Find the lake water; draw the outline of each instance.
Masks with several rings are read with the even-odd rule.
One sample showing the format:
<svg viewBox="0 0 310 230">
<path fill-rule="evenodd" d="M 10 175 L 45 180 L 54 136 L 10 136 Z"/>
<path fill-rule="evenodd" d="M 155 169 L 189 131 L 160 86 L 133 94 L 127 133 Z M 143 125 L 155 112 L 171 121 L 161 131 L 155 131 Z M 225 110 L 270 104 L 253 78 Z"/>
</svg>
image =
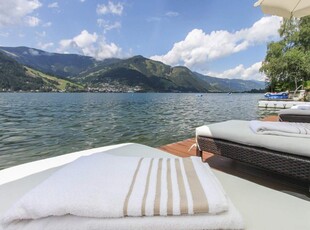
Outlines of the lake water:
<svg viewBox="0 0 310 230">
<path fill-rule="evenodd" d="M 196 94 L 147 93 L 143 94 L 115 94 L 81 93 L 64 94 L 58 93 L 0 93 L 0 169 L 26 162 L 86 149 L 125 142 L 132 142 L 144 144 L 155 147 L 193 137 L 195 133 L 195 128 L 204 124 L 232 119 L 242 119 L 246 120 L 257 119 L 266 115 L 271 112 L 266 110 L 260 110 L 257 105 L 257 100 L 263 96 L 259 94 L 204 94 L 200 96 Z"/>
</svg>

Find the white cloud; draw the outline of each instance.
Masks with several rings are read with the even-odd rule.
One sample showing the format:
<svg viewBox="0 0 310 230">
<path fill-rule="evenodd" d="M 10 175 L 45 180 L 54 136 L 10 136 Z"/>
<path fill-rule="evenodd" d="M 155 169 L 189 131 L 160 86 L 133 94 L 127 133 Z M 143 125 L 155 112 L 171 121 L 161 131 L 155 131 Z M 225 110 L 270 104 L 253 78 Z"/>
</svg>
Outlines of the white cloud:
<svg viewBox="0 0 310 230">
<path fill-rule="evenodd" d="M 20 24 L 25 18 L 27 23 L 29 24 L 29 19 L 32 26 L 34 22 L 35 24 L 35 20 L 27 18 L 26 16 L 32 13 L 33 13 L 33 11 L 42 6 L 42 5 L 39 0 L 9 0 L 5 1 L 1 1 L 0 8 L 0 26 L 6 26 L 16 24 Z M 31 17 L 29 18 L 33 18 L 35 17 Z"/>
<path fill-rule="evenodd" d="M 84 0 L 80 0 L 81 3 L 82 1 L 82 3 L 86 1 Z"/>
<path fill-rule="evenodd" d="M 32 49 L 27 50 L 30 52 L 28 53 L 32 55 L 35 56 L 39 55 L 39 51 Z"/>
<path fill-rule="evenodd" d="M 58 2 L 55 2 L 48 4 L 48 8 L 58 8 L 59 7 Z"/>
<path fill-rule="evenodd" d="M 222 78 L 236 79 L 251 80 L 256 80 L 263 81 L 265 80 L 265 76 L 264 74 L 259 72 L 259 70 L 262 64 L 262 62 L 257 62 L 250 66 L 251 67 L 246 68 L 241 64 L 237 66 L 234 68 L 226 70 L 220 73 L 216 72 L 210 72 L 204 73 L 207 75 Z"/>
<path fill-rule="evenodd" d="M 25 23 L 29 26 L 31 27 L 35 27 L 39 25 L 40 21 L 40 19 L 36 17 L 31 16 L 27 16 L 25 19 Z"/>
<path fill-rule="evenodd" d="M 97 7 L 97 11 L 96 9 L 97 14 L 101 15 L 112 14 L 118 15 L 122 15 L 123 9 L 124 8 L 122 3 L 118 2 L 119 3 L 114 3 L 110 1 L 109 0 L 108 4 L 98 4 Z"/>
<path fill-rule="evenodd" d="M 277 31 L 280 26 L 281 18 L 274 16 L 269 17 L 263 17 L 249 28 L 243 29 L 232 33 L 224 30 L 216 31 L 212 31 L 209 35 L 200 29 L 195 29 L 188 33 L 185 39 L 182 41 L 175 43 L 172 49 L 167 54 L 161 55 L 156 55 L 149 58 L 160 61 L 170 65 L 184 65 L 190 68 L 199 68 L 204 69 L 206 65 L 209 61 L 217 59 L 245 50 L 251 46 L 267 42 L 278 37 L 278 33 Z"/>
<path fill-rule="evenodd" d="M 60 46 L 59 50 L 57 51 L 63 52 L 68 48 L 69 48 L 74 45 L 73 44 L 72 42 L 74 41 L 71 39 L 64 39 L 59 42 Z"/>
<path fill-rule="evenodd" d="M 47 43 L 43 43 L 39 42 L 37 45 L 39 49 L 46 50 L 54 46 L 54 43 L 52 42 Z"/>
<path fill-rule="evenodd" d="M 104 37 L 99 37 L 96 33 L 90 34 L 87 30 L 83 30 L 80 34 L 71 39 L 65 39 L 60 41 L 59 43 L 60 47 L 59 46 L 58 52 L 63 52 L 65 53 L 69 51 L 76 51 L 84 55 L 93 57 L 100 60 L 113 57 L 121 57 L 122 55 L 122 50 L 116 44 L 112 43 L 108 44 L 105 40 Z"/>
<path fill-rule="evenodd" d="M 168 11 L 168 13 L 167 11 L 165 15 L 169 17 L 174 17 L 179 16 L 179 13 L 174 11 Z"/>
<path fill-rule="evenodd" d="M 89 46 L 97 41 L 98 37 L 96 33 L 90 34 L 87 30 L 83 30 L 80 34 L 73 38 L 73 42 L 79 47 L 85 47 Z"/>
<path fill-rule="evenodd" d="M 117 29 L 121 28 L 121 23 L 119 22 L 110 23 L 109 21 L 102 19 L 97 19 L 97 22 L 98 26 L 104 29 L 104 32 L 106 32 L 113 29 Z"/>
</svg>

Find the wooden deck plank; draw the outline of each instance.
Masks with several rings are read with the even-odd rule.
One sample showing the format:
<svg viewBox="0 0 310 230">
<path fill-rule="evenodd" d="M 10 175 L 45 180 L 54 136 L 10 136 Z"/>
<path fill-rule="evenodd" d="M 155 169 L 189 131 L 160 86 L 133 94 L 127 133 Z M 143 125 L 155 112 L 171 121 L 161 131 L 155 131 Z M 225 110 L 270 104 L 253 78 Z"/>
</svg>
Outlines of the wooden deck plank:
<svg viewBox="0 0 310 230">
<path fill-rule="evenodd" d="M 278 119 L 278 116 L 274 115 L 270 116 L 268 116 L 260 120 L 267 121 L 278 121 L 279 117 Z"/>
</svg>

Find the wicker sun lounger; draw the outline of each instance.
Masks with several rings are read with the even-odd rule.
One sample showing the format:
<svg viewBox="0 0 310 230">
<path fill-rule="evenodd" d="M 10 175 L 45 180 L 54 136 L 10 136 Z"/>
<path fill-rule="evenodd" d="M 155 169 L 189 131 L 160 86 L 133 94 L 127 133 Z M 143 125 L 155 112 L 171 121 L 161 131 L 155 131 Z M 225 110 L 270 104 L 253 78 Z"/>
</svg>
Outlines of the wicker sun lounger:
<svg viewBox="0 0 310 230">
<path fill-rule="evenodd" d="M 256 135 L 250 131 L 243 132 L 242 130 L 246 129 L 246 121 L 229 121 L 227 122 L 219 123 L 200 127 L 196 129 L 197 149 L 197 156 L 202 156 L 203 151 L 209 152 L 246 163 L 262 169 L 267 170 L 305 182 L 310 186 L 310 148 L 307 150 L 308 146 L 304 144 L 308 141 L 310 145 L 310 139 L 306 138 L 276 137 L 265 137 L 269 135 L 264 135 L 252 136 Z M 277 142 L 283 142 L 283 146 L 273 148 L 273 143 Z M 225 130 L 224 127 L 230 123 L 233 125 L 233 129 Z M 296 155 L 291 151 L 294 147 L 294 142 L 296 146 Z M 206 133 L 203 132 L 204 127 L 208 129 Z M 303 154 L 299 154 L 301 149 Z M 289 146 L 293 146 L 290 149 Z"/>
<path fill-rule="evenodd" d="M 310 123 L 310 110 L 289 109 L 284 109 L 286 110 L 282 110 L 278 113 L 279 121 L 292 122 L 303 122 Z"/>
</svg>

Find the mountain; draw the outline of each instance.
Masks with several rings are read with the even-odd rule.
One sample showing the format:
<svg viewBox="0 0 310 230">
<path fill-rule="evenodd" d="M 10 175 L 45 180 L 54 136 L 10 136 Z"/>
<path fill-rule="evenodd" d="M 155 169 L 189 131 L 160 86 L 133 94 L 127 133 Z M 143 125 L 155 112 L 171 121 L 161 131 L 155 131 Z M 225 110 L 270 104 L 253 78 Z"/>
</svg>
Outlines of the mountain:
<svg viewBox="0 0 310 230">
<path fill-rule="evenodd" d="M 194 74 L 200 79 L 204 81 L 209 83 L 212 87 L 219 89 L 220 89 L 221 92 L 241 92 L 250 91 L 253 89 L 265 89 L 265 82 L 258 81 L 252 80 L 231 79 L 218 78 L 200 74 L 200 73 L 195 72 Z"/>
<path fill-rule="evenodd" d="M 30 89 L 39 90 L 44 84 L 44 83 L 42 79 L 31 77 L 26 74 L 26 70 L 23 66 L 13 59 L 4 54 L 5 53 L 0 52 L 0 90 L 10 90 L 14 91 L 25 90 L 32 90 Z"/>
<path fill-rule="evenodd" d="M 41 72 L 22 65 L 12 58 L 7 55 L 7 54 L 0 51 L 0 90 L 11 91 L 28 91 L 32 90 L 47 91 L 52 91 L 70 89 L 79 90 L 83 89 L 83 87 L 67 80 L 57 78 L 57 77 L 47 75 Z"/>
<path fill-rule="evenodd" d="M 95 67 L 99 62 L 94 59 L 90 57 L 73 54 L 65 54 L 51 53 L 36 49 L 32 48 L 24 47 L 0 47 L 0 49 L 8 55 L 13 58 L 21 64 L 25 65 L 38 70 L 42 72 L 61 77 L 71 77 L 77 75 L 88 68 Z"/>
<path fill-rule="evenodd" d="M 35 89 L 48 85 L 53 89 L 63 90 L 64 85 L 70 86 L 70 90 L 81 90 L 84 86 L 89 91 L 118 92 L 134 91 L 159 92 L 238 92 L 249 91 L 253 89 L 261 89 L 265 88 L 264 82 L 252 81 L 247 81 L 235 79 L 224 79 L 207 76 L 193 72 L 189 69 L 183 66 L 172 67 L 161 62 L 152 60 L 139 55 L 126 59 L 121 59 L 113 58 L 100 61 L 90 57 L 73 54 L 63 54 L 51 53 L 36 49 L 25 47 L 0 47 L 0 51 L 4 52 L 6 58 L 14 59 L 18 65 L 26 71 L 26 75 L 36 81 L 43 80 Z M 64 79 L 67 83 L 60 83 L 60 78 Z M 72 81 L 78 83 L 76 86 Z M 56 85 L 51 82 L 58 82 Z"/>
<path fill-rule="evenodd" d="M 179 92 L 207 92 L 212 86 L 194 76 L 192 72 L 187 67 L 171 67 L 160 62 L 145 58 L 142 56 L 134 56 L 134 57 L 118 61 L 99 69 L 97 68 L 87 70 L 78 76 L 79 80 L 85 83 L 89 83 L 93 86 L 99 87 L 101 85 L 116 85 L 120 84 L 130 86 L 128 87 L 138 86 L 140 91 L 149 91 L 172 92 L 176 91 Z"/>
</svg>

